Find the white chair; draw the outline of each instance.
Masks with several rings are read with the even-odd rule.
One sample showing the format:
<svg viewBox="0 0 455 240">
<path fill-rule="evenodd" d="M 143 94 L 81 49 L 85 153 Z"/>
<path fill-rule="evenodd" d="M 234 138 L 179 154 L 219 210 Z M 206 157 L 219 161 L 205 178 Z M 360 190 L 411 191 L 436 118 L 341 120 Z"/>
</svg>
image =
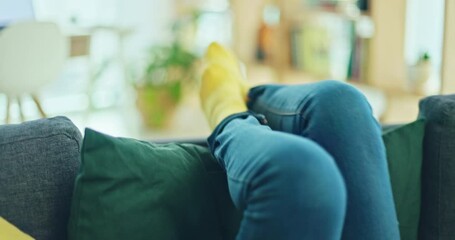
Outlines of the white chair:
<svg viewBox="0 0 455 240">
<path fill-rule="evenodd" d="M 0 32 L 0 92 L 6 94 L 7 98 L 7 105 L 6 122 L 9 123 L 10 109 L 11 101 L 16 100 L 19 106 L 21 119 L 24 122 L 24 116 L 21 105 L 21 97 L 27 94 L 31 95 L 42 117 L 46 116 L 35 94 L 39 88 L 57 79 L 59 72 L 63 66 L 66 55 L 66 40 L 56 24 L 44 22 L 21 22 L 9 26 Z"/>
</svg>

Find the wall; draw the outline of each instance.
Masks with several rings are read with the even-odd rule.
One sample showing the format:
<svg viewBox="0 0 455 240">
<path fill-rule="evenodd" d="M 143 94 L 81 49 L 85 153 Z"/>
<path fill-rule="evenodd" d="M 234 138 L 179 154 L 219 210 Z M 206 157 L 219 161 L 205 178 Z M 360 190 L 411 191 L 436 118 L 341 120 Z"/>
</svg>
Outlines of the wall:
<svg viewBox="0 0 455 240">
<path fill-rule="evenodd" d="M 231 0 L 231 6 L 233 13 L 234 33 L 233 31 L 234 47 L 233 45 L 234 50 L 242 61 L 249 63 L 253 62 L 255 59 L 255 55 L 258 32 L 261 22 L 262 14 L 262 10 L 264 2 L 263 0 Z"/>
<path fill-rule="evenodd" d="M 406 0 L 376 0 L 371 2 L 372 4 L 371 8 L 373 21 L 375 22 L 375 33 L 371 43 L 370 68 L 369 80 L 372 85 L 387 89 L 391 89 L 396 90 L 405 89 L 405 81 L 406 77 L 405 70 L 404 48 L 405 26 Z"/>
<path fill-rule="evenodd" d="M 446 7 L 445 5 L 446 12 L 445 25 L 444 48 L 443 61 L 442 76 L 443 84 L 442 82 L 443 87 L 442 92 L 445 94 L 451 94 L 455 93 L 455 1 L 451 0 L 446 0 Z"/>
</svg>

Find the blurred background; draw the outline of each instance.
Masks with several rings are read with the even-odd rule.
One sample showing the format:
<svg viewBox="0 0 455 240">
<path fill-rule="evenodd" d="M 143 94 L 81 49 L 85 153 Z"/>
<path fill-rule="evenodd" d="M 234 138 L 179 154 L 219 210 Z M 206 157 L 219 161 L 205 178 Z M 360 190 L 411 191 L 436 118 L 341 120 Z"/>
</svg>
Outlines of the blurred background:
<svg viewBox="0 0 455 240">
<path fill-rule="evenodd" d="M 417 117 L 419 99 L 427 95 L 455 93 L 455 1 L 448 0 L 183 0 L 0 0 L 0 123 L 13 123 L 40 118 L 61 115 L 69 117 L 81 130 L 88 127 L 113 135 L 145 139 L 168 138 L 204 137 L 211 133 L 200 109 L 197 91 L 201 64 L 199 58 L 211 41 L 217 41 L 233 49 L 241 61 L 249 82 L 253 85 L 269 83 L 298 84 L 330 79 L 344 81 L 359 88 L 368 98 L 379 121 L 386 123 L 409 122 Z M 34 37 L 25 37 L 27 33 L 40 28 L 40 22 L 50 22 L 57 26 L 59 35 L 49 36 L 64 39 L 62 62 L 52 62 L 53 66 L 59 66 L 46 83 L 29 90 L 15 76 L 20 73 L 29 73 L 27 80 L 31 82 L 46 69 L 47 58 L 59 45 L 47 46 L 38 42 L 39 51 L 30 50 Z M 28 57 L 40 59 L 40 65 L 27 61 Z M 13 85 L 17 87 L 14 93 L 3 90 Z M 21 27 L 26 22 L 39 24 Z M 44 36 L 39 30 L 36 39 Z M 17 56 L 17 62 L 10 63 Z"/>
</svg>

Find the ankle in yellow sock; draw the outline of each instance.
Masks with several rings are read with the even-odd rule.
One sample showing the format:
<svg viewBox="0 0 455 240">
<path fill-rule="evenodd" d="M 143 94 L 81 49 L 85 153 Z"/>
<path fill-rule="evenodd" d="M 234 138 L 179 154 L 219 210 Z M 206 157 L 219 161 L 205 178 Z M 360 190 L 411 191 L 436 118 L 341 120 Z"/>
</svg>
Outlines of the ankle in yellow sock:
<svg viewBox="0 0 455 240">
<path fill-rule="evenodd" d="M 213 129 L 226 117 L 233 114 L 246 111 L 247 109 L 245 102 L 242 95 L 242 91 L 237 82 L 236 75 L 231 70 L 220 64 L 216 63 L 210 63 L 203 74 L 200 91 L 200 96 L 202 107 L 211 128 Z"/>
</svg>

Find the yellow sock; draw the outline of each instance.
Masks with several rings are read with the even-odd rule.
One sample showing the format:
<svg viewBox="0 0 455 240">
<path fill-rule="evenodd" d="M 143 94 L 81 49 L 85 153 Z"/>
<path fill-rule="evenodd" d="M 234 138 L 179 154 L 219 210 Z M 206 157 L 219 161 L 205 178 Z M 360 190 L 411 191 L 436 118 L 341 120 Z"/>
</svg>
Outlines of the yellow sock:
<svg viewBox="0 0 455 240">
<path fill-rule="evenodd" d="M 214 42 L 209 45 L 205 55 L 205 59 L 206 63 L 211 64 L 213 63 L 221 65 L 231 72 L 236 81 L 235 81 L 241 90 L 242 97 L 246 102 L 248 92 L 250 87 L 243 78 L 240 68 L 240 64 L 234 53 L 228 49 L 215 42 Z"/>
<path fill-rule="evenodd" d="M 33 238 L 26 234 L 22 232 L 17 228 L 8 222 L 4 219 L 0 217 L 0 239 L 11 240 L 33 240 Z"/>
<path fill-rule="evenodd" d="M 202 107 L 211 128 L 214 129 L 223 119 L 232 114 L 246 111 L 247 109 L 246 104 L 242 95 L 242 92 L 237 82 L 238 80 L 235 74 L 229 69 L 224 66 L 217 63 L 209 63 L 203 74 L 200 91 L 200 96 Z"/>
</svg>

